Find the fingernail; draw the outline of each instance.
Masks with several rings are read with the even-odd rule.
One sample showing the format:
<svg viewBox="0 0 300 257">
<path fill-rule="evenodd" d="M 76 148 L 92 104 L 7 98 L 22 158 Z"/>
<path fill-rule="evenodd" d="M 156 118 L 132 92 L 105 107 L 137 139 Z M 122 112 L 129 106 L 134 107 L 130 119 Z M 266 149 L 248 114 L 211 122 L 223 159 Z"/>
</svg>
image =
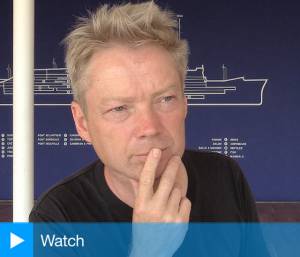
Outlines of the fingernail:
<svg viewBox="0 0 300 257">
<path fill-rule="evenodd" d="M 160 149 L 155 148 L 152 150 L 152 154 L 154 158 L 159 158 L 161 151 Z"/>
</svg>

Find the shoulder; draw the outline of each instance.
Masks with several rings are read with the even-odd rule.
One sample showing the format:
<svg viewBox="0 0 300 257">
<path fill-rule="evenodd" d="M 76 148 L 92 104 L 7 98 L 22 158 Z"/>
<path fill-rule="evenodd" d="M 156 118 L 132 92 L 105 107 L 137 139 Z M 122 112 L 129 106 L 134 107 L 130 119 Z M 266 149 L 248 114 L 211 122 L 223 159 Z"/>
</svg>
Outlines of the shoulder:
<svg viewBox="0 0 300 257">
<path fill-rule="evenodd" d="M 183 157 L 183 161 L 187 169 L 189 185 L 188 195 L 194 205 L 194 209 L 192 216 L 194 220 L 223 221 L 256 221 L 257 219 L 255 204 L 252 194 L 246 179 L 240 167 L 236 161 L 229 157 L 221 154 L 210 152 L 190 151 L 186 151 Z M 200 213 L 202 214 L 201 218 L 199 218 Z"/>
<path fill-rule="evenodd" d="M 235 187 L 242 182 L 244 182 L 245 178 L 241 169 L 238 163 L 233 159 L 228 156 L 213 152 L 196 151 L 192 150 L 186 150 L 182 158 L 188 173 L 189 178 L 197 180 L 205 181 L 206 184 L 210 184 L 217 185 L 224 187 L 224 186 Z"/>
<path fill-rule="evenodd" d="M 240 168 L 237 162 L 228 156 L 213 152 L 209 152 L 190 150 L 186 150 L 184 153 L 183 158 L 183 162 L 186 166 L 187 169 L 190 169 L 194 170 L 198 168 L 201 168 L 202 172 L 208 172 L 212 169 L 215 173 L 219 171 L 224 172 L 224 170 L 230 171 L 238 173 L 241 172 Z"/>
<path fill-rule="evenodd" d="M 45 220 L 64 220 L 64 211 L 70 204 L 74 205 L 81 198 L 88 197 L 89 193 L 88 191 L 93 190 L 93 185 L 94 181 L 95 171 L 101 163 L 99 159 L 89 165 L 74 173 L 70 176 L 65 178 L 43 193 L 34 206 L 30 215 L 30 219 L 39 220 L 41 216 Z"/>
<path fill-rule="evenodd" d="M 69 176 L 65 178 L 53 186 L 42 195 L 38 201 L 38 204 L 42 202 L 43 202 L 43 200 L 49 196 L 54 196 L 58 194 L 69 192 L 74 190 L 78 191 L 79 187 L 85 184 L 90 184 L 93 180 L 94 172 L 96 168 L 100 165 L 100 161 L 98 160 L 81 169 Z"/>
</svg>

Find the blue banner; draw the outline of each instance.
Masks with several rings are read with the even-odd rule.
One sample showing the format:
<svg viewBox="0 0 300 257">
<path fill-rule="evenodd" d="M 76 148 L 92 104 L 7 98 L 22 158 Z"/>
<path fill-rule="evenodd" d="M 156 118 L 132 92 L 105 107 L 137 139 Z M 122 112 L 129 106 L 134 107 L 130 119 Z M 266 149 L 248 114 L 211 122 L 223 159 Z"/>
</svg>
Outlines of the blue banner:
<svg viewBox="0 0 300 257">
<path fill-rule="evenodd" d="M 0 223 L 0 257 L 12 256 L 21 257 L 41 257 L 54 256 L 67 257 L 76 256 L 85 257 L 102 256 L 109 257 L 134 256 L 143 257 L 164 256 L 185 257 L 189 256 L 222 257 L 250 257 L 254 256 L 269 257 L 299 257 L 300 249 L 299 239 L 300 235 L 300 223 L 189 223 L 138 223 L 134 224 L 130 223 L 7 223 Z"/>
</svg>

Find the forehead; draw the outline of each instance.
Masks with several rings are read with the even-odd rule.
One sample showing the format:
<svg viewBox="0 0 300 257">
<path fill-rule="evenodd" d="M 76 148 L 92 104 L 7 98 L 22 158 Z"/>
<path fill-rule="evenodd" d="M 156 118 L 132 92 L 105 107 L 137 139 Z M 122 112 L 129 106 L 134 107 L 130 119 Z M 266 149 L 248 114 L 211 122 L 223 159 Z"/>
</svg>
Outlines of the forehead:
<svg viewBox="0 0 300 257">
<path fill-rule="evenodd" d="M 103 50 L 100 50 L 93 55 L 88 65 L 86 74 L 89 86 L 91 88 L 95 87 L 102 92 L 101 96 L 106 97 L 115 93 L 116 91 L 121 94 L 127 95 L 145 89 L 154 91 L 163 89 L 165 87 L 170 87 L 170 85 L 181 86 L 179 71 L 175 61 L 170 53 L 162 47 L 154 45 L 148 45 L 136 47 L 123 46 L 119 45 L 114 45 Z"/>
</svg>

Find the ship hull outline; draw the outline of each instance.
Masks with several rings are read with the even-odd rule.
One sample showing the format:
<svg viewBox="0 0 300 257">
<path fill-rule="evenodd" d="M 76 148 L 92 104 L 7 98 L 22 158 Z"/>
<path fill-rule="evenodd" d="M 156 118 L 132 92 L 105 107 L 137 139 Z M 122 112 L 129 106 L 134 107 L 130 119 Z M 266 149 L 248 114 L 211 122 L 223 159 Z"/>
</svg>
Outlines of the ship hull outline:
<svg viewBox="0 0 300 257">
<path fill-rule="evenodd" d="M 263 95 L 268 79 L 247 79 L 243 76 L 228 79 L 216 80 L 207 79 L 204 73 L 204 67 L 203 65 L 194 69 L 187 69 L 187 74 L 185 82 L 185 88 L 184 92 L 187 98 L 188 104 L 190 106 L 261 106 L 263 103 Z M 35 106 L 70 106 L 71 102 L 73 98 L 72 91 L 66 68 L 50 68 L 46 69 L 34 69 L 34 86 Z M 6 79 L 0 79 L 0 106 L 12 106 L 13 81 L 13 77 Z"/>
</svg>

